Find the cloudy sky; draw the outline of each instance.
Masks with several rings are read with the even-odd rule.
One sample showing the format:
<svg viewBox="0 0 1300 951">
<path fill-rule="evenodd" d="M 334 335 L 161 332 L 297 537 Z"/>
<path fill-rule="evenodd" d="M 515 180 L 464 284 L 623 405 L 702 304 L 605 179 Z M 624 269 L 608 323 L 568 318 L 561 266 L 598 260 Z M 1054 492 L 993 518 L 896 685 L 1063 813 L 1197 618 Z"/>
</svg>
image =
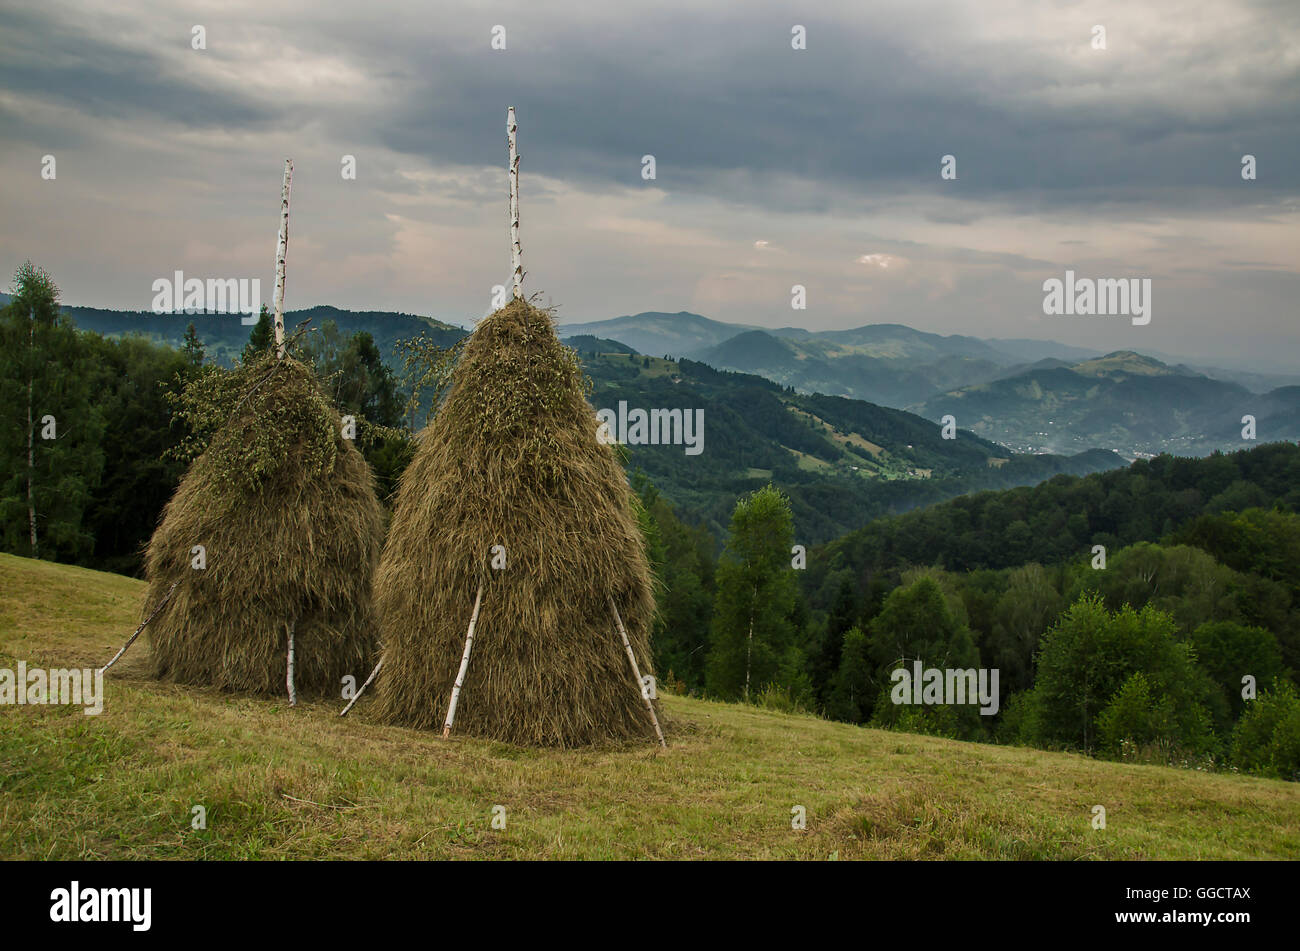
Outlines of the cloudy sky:
<svg viewBox="0 0 1300 951">
<path fill-rule="evenodd" d="M 1300 10 L 1295 0 L 1171 4 L 1152 0 L 725 4 L 658 0 L 654 4 L 349 2 L 147 0 L 130 4 L 19 0 L 0 10 L 0 263 L 8 274 L 28 257 L 54 274 L 68 303 L 147 310 L 159 276 L 258 277 L 270 298 L 283 159 L 295 160 L 287 305 L 403 310 L 468 324 L 488 312 L 492 285 L 508 283 L 505 107 L 519 112 L 525 283 L 571 323 L 651 310 L 687 310 L 734 322 L 828 330 L 891 321 L 934 332 L 1043 338 L 1105 349 L 1144 348 L 1268 369 L 1300 366 Z M 1043 317 L 1043 281 L 1069 269 L 1081 276 L 1151 278 L 1154 316 L 1143 328 L 1121 318 Z M 791 310 L 791 285 L 807 287 L 807 310 Z M 957 180 L 941 179 L 941 156 L 955 156 Z M 1244 154 L 1256 156 L 1258 179 L 1242 181 Z M 791 49 L 793 26 L 806 27 L 806 50 Z M 43 156 L 55 155 L 57 178 L 41 179 Z M 342 156 L 356 156 L 356 180 L 342 178 Z M 655 156 L 656 179 L 641 178 L 645 154 Z M 506 50 L 491 48 L 495 26 L 505 27 Z M 194 26 L 205 27 L 206 49 L 192 49 Z M 1105 27 L 1106 50 L 1093 49 L 1094 26 Z"/>
</svg>

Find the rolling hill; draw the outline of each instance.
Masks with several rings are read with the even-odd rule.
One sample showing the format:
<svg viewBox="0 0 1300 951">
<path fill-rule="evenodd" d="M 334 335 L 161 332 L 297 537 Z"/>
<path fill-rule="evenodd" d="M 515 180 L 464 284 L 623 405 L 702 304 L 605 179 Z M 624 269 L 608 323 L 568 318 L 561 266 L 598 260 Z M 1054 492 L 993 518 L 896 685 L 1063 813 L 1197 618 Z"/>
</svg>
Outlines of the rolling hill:
<svg viewBox="0 0 1300 951">
<path fill-rule="evenodd" d="M 98 717 L 57 706 L 8 706 L 0 716 L 0 858 L 73 860 L 422 859 L 457 858 L 582 859 L 1293 859 L 1300 855 L 1300 785 L 1277 780 L 1093 760 L 1079 755 L 979 744 L 869 729 L 755 707 L 661 694 L 669 746 L 558 751 L 530 749 L 379 725 L 371 719 L 365 697 L 346 720 L 336 716 L 343 701 L 287 703 L 156 683 L 145 676 L 148 645 L 142 638 L 105 679 L 104 711 Z M 0 554 L 0 666 L 80 667 L 103 664 L 139 620 L 142 581 Z M 1106 803 L 1106 831 L 1093 830 L 1091 807 Z M 805 806 L 807 829 L 792 830 L 791 805 Z M 195 803 L 206 807 L 206 828 L 190 827 Z M 496 805 L 506 807 L 506 829 L 490 827 Z"/>
<path fill-rule="evenodd" d="M 584 323 L 562 324 L 558 329 L 562 337 L 589 335 L 616 340 L 646 355 L 679 357 L 688 356 L 718 344 L 742 332 L 760 328 L 721 322 L 687 312 L 673 314 L 658 312 L 646 312 L 640 314 Z"/>
<path fill-rule="evenodd" d="M 629 471 L 642 470 L 688 520 L 704 523 L 721 538 L 736 497 L 772 481 L 790 496 L 801 543 L 814 544 L 834 538 L 878 515 L 902 511 L 977 489 L 1010 487 L 1035 483 L 1060 473 L 1080 475 L 1124 465 L 1122 457 L 1099 449 L 1068 456 L 1011 454 L 1002 447 L 964 431 L 952 440 L 942 439 L 939 426 L 910 413 L 843 397 L 800 393 L 759 376 L 717 370 L 703 363 L 626 354 L 583 353 L 584 368 L 594 384 L 590 402 L 598 409 L 619 407 L 704 410 L 704 452 L 690 456 L 681 445 L 626 445 Z"/>
<path fill-rule="evenodd" d="M 1122 464 L 1123 460 L 1101 450 L 1058 456 L 1018 456 L 967 432 L 945 441 L 934 424 L 908 413 L 840 397 L 803 394 L 760 376 L 718 371 L 700 362 L 642 356 L 625 342 L 574 332 L 573 325 L 559 327 L 563 339 L 582 353 L 595 386 L 591 399 L 598 408 L 616 408 L 620 402 L 646 409 L 704 409 L 706 446 L 700 455 L 686 455 L 681 446 L 627 446 L 630 469 L 641 469 L 688 520 L 704 523 L 720 539 L 738 496 L 773 480 L 790 494 L 804 544 L 816 544 L 838 536 L 878 514 L 901 511 L 975 489 L 1029 484 L 1062 472 L 1081 474 Z M 211 354 L 225 363 L 237 358 L 250 332 L 235 316 L 195 315 L 163 316 L 71 307 L 65 310 L 80 329 L 112 336 L 139 333 L 176 347 L 191 321 Z M 466 330 L 412 315 L 318 307 L 286 314 L 290 328 L 309 318 L 315 331 L 334 321 L 343 340 L 360 331 L 370 332 L 392 366 L 395 342 L 424 332 L 444 347 L 464 337 Z M 905 327 L 887 330 L 843 332 L 853 344 L 889 349 L 911 334 Z M 687 328 L 694 342 L 735 329 L 703 318 L 683 322 L 673 315 L 667 326 Z M 929 352 L 967 346 L 937 337 Z"/>
<path fill-rule="evenodd" d="M 1251 445 L 1242 436 L 1242 416 L 1254 415 L 1259 442 L 1300 438 L 1300 387 L 1283 387 L 1259 395 L 1238 384 L 1220 380 L 1129 351 L 1121 351 L 1069 365 L 1042 363 L 992 381 L 956 388 L 911 407 L 921 415 L 935 420 L 952 413 L 959 426 L 1021 452 L 1068 452 L 1092 446 L 1111 447 L 1131 458 L 1163 452 L 1197 455 Z"/>
<path fill-rule="evenodd" d="M 182 345 L 187 326 L 193 324 L 210 357 L 224 365 L 232 364 L 247 342 L 252 328 L 234 314 L 155 314 L 148 312 L 130 312 L 66 305 L 63 309 L 79 329 L 107 336 L 138 334 L 176 348 Z M 442 345 L 447 345 L 465 334 L 463 329 L 427 317 L 389 312 L 356 312 L 323 305 L 285 313 L 285 325 L 290 332 L 304 321 L 310 320 L 312 329 L 319 329 L 328 321 L 334 321 L 347 339 L 359 331 L 370 332 L 386 361 L 394 358 L 393 345 L 397 340 L 412 337 L 423 331 Z"/>
<path fill-rule="evenodd" d="M 939 337 L 896 325 L 882 325 L 850 331 L 780 336 L 780 332 L 748 331 L 693 355 L 696 359 L 719 368 L 757 374 L 802 391 L 851 397 L 888 406 L 903 407 L 941 390 L 987 380 L 1006 367 L 1008 360 L 974 338 Z"/>
</svg>

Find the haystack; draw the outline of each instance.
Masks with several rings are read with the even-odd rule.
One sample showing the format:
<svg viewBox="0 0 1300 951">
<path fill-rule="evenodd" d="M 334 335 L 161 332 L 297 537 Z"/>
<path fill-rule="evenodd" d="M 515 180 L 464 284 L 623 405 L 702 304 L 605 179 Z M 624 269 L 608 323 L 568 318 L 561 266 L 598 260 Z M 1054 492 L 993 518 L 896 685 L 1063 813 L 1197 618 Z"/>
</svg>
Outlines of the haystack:
<svg viewBox="0 0 1300 951">
<path fill-rule="evenodd" d="M 383 520 L 368 464 L 342 432 L 341 420 L 306 365 L 269 353 L 236 371 L 236 388 L 243 394 L 234 413 L 186 472 L 148 547 L 146 612 L 172 591 L 172 595 L 148 628 L 154 673 L 159 679 L 269 695 L 285 694 L 289 635 L 294 639 L 294 682 L 301 691 L 338 696 L 344 675 L 362 678 L 374 660 L 376 643 L 371 586 L 383 538 Z M 206 567 L 196 568 L 196 546 L 201 546 Z"/>
<path fill-rule="evenodd" d="M 611 597 L 642 670 L 648 672 L 653 604 L 650 572 L 627 478 L 612 447 L 601 442 L 576 354 L 559 342 L 549 314 L 517 298 L 481 322 L 466 342 L 444 404 L 421 436 L 415 457 L 403 476 L 375 587 L 384 657 L 376 685 L 379 719 L 420 729 L 442 727 L 465 650 L 466 630 L 481 585 L 481 608 L 455 718 L 456 732 L 518 744 L 565 747 L 654 738 L 656 728 L 611 611 Z"/>
</svg>

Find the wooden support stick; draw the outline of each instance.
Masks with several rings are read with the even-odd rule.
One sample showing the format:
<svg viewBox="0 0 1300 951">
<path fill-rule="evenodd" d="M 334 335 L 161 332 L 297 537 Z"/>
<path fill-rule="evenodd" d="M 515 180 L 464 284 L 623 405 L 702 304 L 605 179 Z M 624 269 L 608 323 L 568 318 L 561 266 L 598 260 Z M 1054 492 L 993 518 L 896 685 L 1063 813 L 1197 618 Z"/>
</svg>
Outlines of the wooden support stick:
<svg viewBox="0 0 1300 951">
<path fill-rule="evenodd" d="M 346 716 L 347 714 L 374 679 L 381 669 L 383 662 L 382 656 L 369 676 L 354 696 L 340 713 L 340 717 Z"/>
<path fill-rule="evenodd" d="M 666 742 L 650 699 L 646 692 L 634 654 L 629 639 L 612 595 L 607 595 L 607 600 L 623 642 L 636 682 L 637 689 L 646 705 L 657 736 L 662 747 L 666 748 Z"/>
<path fill-rule="evenodd" d="M 442 735 L 445 738 L 449 736 L 453 725 L 460 692 L 462 688 L 470 657 L 474 636 L 474 632 L 480 609 L 483 586 L 480 581 L 471 618 L 469 624 L 465 646 L 458 674 L 454 684 Z"/>
<path fill-rule="evenodd" d="M 276 280 L 274 306 L 274 332 L 278 358 L 283 359 L 285 355 L 285 332 L 283 314 L 283 304 L 286 274 L 286 263 L 291 180 L 293 166 L 291 159 L 286 159 L 282 189 L 281 220 L 277 246 L 276 267 Z"/>
<path fill-rule="evenodd" d="M 294 665 L 295 661 L 294 640 L 296 621 L 289 623 L 288 632 L 287 673 L 286 682 L 290 706 L 296 706 L 296 695 L 294 677 Z"/>
<path fill-rule="evenodd" d="M 179 580 L 172 583 L 165 595 L 151 613 L 139 626 L 117 653 L 99 672 L 104 673 L 120 659 L 139 636 L 145 628 L 157 615 L 168 601 L 179 584 Z"/>
<path fill-rule="evenodd" d="M 514 107 L 508 108 L 508 121 L 507 125 L 509 154 L 509 205 L 512 252 L 513 296 L 518 299 L 523 297 L 522 290 L 523 271 L 519 229 L 519 156 L 517 150 L 517 126 Z"/>
</svg>

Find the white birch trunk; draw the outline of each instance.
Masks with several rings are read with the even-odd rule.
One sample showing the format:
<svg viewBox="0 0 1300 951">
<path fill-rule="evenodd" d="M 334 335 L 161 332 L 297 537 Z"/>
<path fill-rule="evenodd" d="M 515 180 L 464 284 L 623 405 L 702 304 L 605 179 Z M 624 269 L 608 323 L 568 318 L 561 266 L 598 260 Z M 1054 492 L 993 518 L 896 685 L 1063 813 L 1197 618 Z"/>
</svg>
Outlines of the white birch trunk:
<svg viewBox="0 0 1300 951">
<path fill-rule="evenodd" d="M 645 691 L 638 665 L 627 634 L 614 600 L 611 595 L 607 595 L 607 600 L 623 642 L 634 676 L 637 690 L 646 706 L 650 716 L 657 737 L 662 747 L 666 748 L 666 742 L 651 701 Z"/>
<path fill-rule="evenodd" d="M 37 523 L 34 501 L 34 438 L 33 397 L 34 383 L 29 365 L 29 379 L 27 409 L 28 437 L 27 494 L 30 534 L 31 557 L 38 557 Z M 34 334 L 35 320 L 34 311 L 30 314 L 29 339 L 29 361 L 34 360 Z"/>
<path fill-rule="evenodd" d="M 283 303 L 285 286 L 291 180 L 293 166 L 291 159 L 286 159 L 282 188 L 281 211 L 281 220 L 277 246 L 275 295 L 274 304 L 274 332 L 278 358 L 283 359 L 285 355 L 285 333 L 283 315 Z"/>
<path fill-rule="evenodd" d="M 445 738 L 449 736 L 453 725 L 460 692 L 465 678 L 473 644 L 474 632 L 480 609 L 483 586 L 480 581 L 471 618 L 469 624 L 466 641 L 460 666 L 453 688 L 442 735 Z"/>
<path fill-rule="evenodd" d="M 294 638 L 296 622 L 290 622 L 288 630 L 287 672 L 286 681 L 290 706 L 296 706 L 296 695 L 294 678 L 295 650 Z"/>
<path fill-rule="evenodd" d="M 340 717 L 346 716 L 349 711 L 356 703 L 380 671 L 383 663 L 382 656 L 374 668 L 371 673 L 354 696 L 340 713 Z"/>
<path fill-rule="evenodd" d="M 508 121 L 507 125 L 509 152 L 509 204 L 512 253 L 513 298 L 522 298 L 522 282 L 523 278 L 522 259 L 519 231 L 519 183 L 518 179 L 519 157 L 517 150 L 517 128 L 514 107 L 508 107 Z"/>
<path fill-rule="evenodd" d="M 175 589 L 180 582 L 176 581 L 172 583 L 166 594 L 151 613 L 139 626 L 124 645 L 104 667 L 100 668 L 100 674 L 104 673 L 118 661 L 135 641 L 148 624 L 154 619 L 171 597 Z"/>
<path fill-rule="evenodd" d="M 746 675 L 744 691 L 744 698 L 745 702 L 749 701 L 751 669 L 754 614 L 756 607 L 756 587 L 755 585 L 751 605 L 751 613 L 749 621 L 749 629 L 747 643 L 746 668 Z"/>
</svg>

